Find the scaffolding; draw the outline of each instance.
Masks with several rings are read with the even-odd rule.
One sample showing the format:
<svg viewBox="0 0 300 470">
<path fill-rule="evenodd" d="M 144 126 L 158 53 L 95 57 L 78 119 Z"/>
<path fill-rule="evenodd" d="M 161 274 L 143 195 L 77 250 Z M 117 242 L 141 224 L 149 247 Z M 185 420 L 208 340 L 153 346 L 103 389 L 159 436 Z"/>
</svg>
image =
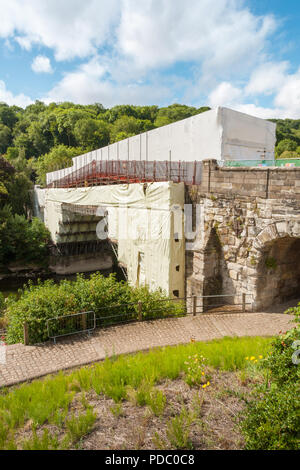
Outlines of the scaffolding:
<svg viewBox="0 0 300 470">
<path fill-rule="evenodd" d="M 97 161 L 95 160 L 90 163 L 49 184 L 48 188 L 72 188 L 93 186 L 129 183 L 136 183 L 159 182 L 172 181 L 176 183 L 185 182 L 183 183 L 196 185 L 201 183 L 202 165 L 201 161 L 190 162 L 152 161 L 125 161 L 115 160 Z"/>
</svg>

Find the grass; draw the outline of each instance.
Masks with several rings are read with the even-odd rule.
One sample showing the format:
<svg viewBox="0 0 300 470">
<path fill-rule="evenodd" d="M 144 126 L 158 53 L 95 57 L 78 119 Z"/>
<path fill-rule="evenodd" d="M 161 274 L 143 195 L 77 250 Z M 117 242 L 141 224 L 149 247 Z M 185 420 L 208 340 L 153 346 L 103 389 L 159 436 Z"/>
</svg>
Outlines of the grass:
<svg viewBox="0 0 300 470">
<path fill-rule="evenodd" d="M 22 442 L 20 447 L 31 448 L 57 448 L 60 444 L 64 446 L 71 446 L 92 430 L 96 417 L 85 397 L 85 393 L 92 391 L 112 399 L 117 404 L 131 397 L 140 406 L 147 405 L 156 416 L 163 414 L 166 399 L 163 393 L 153 389 L 154 385 L 165 379 L 177 379 L 185 371 L 185 363 L 191 355 L 197 354 L 206 357 L 206 365 L 225 371 L 243 371 L 247 366 L 246 356 L 266 355 L 270 347 L 272 338 L 250 337 L 242 338 L 225 338 L 208 342 L 194 343 L 152 350 L 147 353 L 140 353 L 107 359 L 103 362 L 68 373 L 62 373 L 39 380 L 10 389 L 1 389 L 0 394 L 0 449 L 11 448 L 15 446 L 16 434 L 29 422 L 34 430 L 48 423 L 53 423 L 63 434 L 63 438 L 59 443 L 56 436 L 47 434 L 39 435 L 34 431 L 31 440 Z M 72 404 L 81 396 L 81 406 L 86 413 L 80 415 L 69 415 Z M 174 425 L 170 423 L 170 432 Z M 186 440 L 182 437 L 178 440 Z"/>
</svg>

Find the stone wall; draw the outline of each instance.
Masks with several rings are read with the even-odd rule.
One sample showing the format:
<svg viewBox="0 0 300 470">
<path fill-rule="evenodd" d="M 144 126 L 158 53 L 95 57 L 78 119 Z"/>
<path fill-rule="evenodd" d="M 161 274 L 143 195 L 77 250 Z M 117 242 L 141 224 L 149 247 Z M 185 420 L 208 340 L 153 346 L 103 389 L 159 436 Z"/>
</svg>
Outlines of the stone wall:
<svg viewBox="0 0 300 470">
<path fill-rule="evenodd" d="M 261 309 L 275 303 L 287 300 L 292 297 L 300 297 L 300 168 L 219 168 L 214 160 L 204 162 L 202 185 L 186 187 L 186 203 L 192 203 L 194 211 L 198 210 L 200 215 L 197 224 L 197 233 L 195 237 L 192 250 L 187 251 L 186 262 L 187 281 L 186 285 L 187 295 L 232 294 L 232 300 L 237 303 L 241 303 L 241 293 L 247 293 L 246 299 L 254 310 Z"/>
</svg>

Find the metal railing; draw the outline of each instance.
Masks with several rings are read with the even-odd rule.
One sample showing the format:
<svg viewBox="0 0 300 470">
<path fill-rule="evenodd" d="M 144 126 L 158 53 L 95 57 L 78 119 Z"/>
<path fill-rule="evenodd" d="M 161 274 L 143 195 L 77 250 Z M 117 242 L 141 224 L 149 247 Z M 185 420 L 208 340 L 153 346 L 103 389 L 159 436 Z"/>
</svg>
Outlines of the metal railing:
<svg viewBox="0 0 300 470">
<path fill-rule="evenodd" d="M 153 308 L 147 301 L 144 302 L 140 301 L 126 304 L 117 304 L 103 307 L 97 310 L 97 316 L 94 311 L 83 312 L 71 315 L 67 315 L 48 319 L 46 323 L 47 334 L 49 339 L 53 339 L 55 344 L 57 338 L 82 333 L 90 333 L 97 328 L 103 328 L 135 322 L 149 321 L 170 318 L 182 317 L 188 314 L 195 316 L 199 314 L 212 314 L 252 312 L 252 294 L 241 293 L 243 294 L 229 294 L 207 295 L 200 296 L 194 295 L 183 298 L 163 299 L 156 302 Z M 24 344 L 29 345 L 29 328 L 27 322 L 24 325 Z"/>
<path fill-rule="evenodd" d="M 47 327 L 48 335 L 49 339 L 53 339 L 56 344 L 56 338 L 82 333 L 87 333 L 90 335 L 92 331 L 96 329 L 96 316 L 94 311 L 89 311 L 87 312 L 83 312 L 71 315 L 67 315 L 59 317 L 53 318 L 47 320 Z"/>
<path fill-rule="evenodd" d="M 227 294 L 209 295 L 197 296 L 195 295 L 188 297 L 186 302 L 187 306 L 187 312 L 194 315 L 199 314 L 210 314 L 229 313 L 229 309 L 233 313 L 242 313 L 252 311 L 252 294 L 243 293 L 241 294 Z M 250 300 L 246 299 L 250 296 Z"/>
<path fill-rule="evenodd" d="M 242 160 L 244 159 L 238 160 L 234 160 L 218 161 L 219 167 L 272 167 L 289 168 L 300 167 L 300 157 L 298 160 L 297 158 L 283 159 L 277 158 L 279 159 L 265 160 Z"/>
</svg>

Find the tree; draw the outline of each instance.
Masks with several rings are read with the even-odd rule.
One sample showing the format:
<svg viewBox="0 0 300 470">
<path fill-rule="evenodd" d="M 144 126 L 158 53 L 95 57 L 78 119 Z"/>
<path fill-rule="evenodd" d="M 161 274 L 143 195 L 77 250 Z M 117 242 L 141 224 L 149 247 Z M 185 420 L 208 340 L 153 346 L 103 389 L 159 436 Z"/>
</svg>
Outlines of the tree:
<svg viewBox="0 0 300 470">
<path fill-rule="evenodd" d="M 77 121 L 74 128 L 74 135 L 77 143 L 84 148 L 89 149 L 94 149 L 105 146 L 109 144 L 110 138 L 109 127 L 107 123 L 103 121 L 90 118 L 84 118 Z"/>
<path fill-rule="evenodd" d="M 199 111 L 195 108 L 175 103 L 167 107 L 159 109 L 155 122 L 155 126 L 158 127 L 175 122 L 179 120 L 185 119 L 201 112 L 203 112 L 201 107 Z"/>
<path fill-rule="evenodd" d="M 297 147 L 297 143 L 294 141 L 290 139 L 283 139 L 283 140 L 279 142 L 275 149 L 275 154 L 277 158 L 280 157 L 283 152 L 288 151 L 296 151 Z"/>
<path fill-rule="evenodd" d="M 144 130 L 143 127 L 143 121 L 137 119 L 131 116 L 123 116 L 119 118 L 114 122 L 114 123 L 111 130 L 111 138 L 112 142 L 114 142 L 118 141 L 118 136 L 123 133 L 127 136 L 132 136 L 138 134 Z"/>
<path fill-rule="evenodd" d="M 0 122 L 11 129 L 12 129 L 17 122 L 18 120 L 17 113 L 10 107 L 5 103 L 0 103 Z"/>
<path fill-rule="evenodd" d="M 77 147 L 78 148 L 68 147 L 64 145 L 60 145 L 52 148 L 50 152 L 38 158 L 34 166 L 37 173 L 37 183 L 45 186 L 46 180 L 46 175 L 47 173 L 71 166 L 72 164 L 72 158 L 83 153 L 84 153 L 84 149 Z"/>
<path fill-rule="evenodd" d="M 0 123 L 0 154 L 4 154 L 11 143 L 11 137 L 12 139 L 11 133 L 11 129 L 7 126 L 4 124 Z"/>
</svg>

